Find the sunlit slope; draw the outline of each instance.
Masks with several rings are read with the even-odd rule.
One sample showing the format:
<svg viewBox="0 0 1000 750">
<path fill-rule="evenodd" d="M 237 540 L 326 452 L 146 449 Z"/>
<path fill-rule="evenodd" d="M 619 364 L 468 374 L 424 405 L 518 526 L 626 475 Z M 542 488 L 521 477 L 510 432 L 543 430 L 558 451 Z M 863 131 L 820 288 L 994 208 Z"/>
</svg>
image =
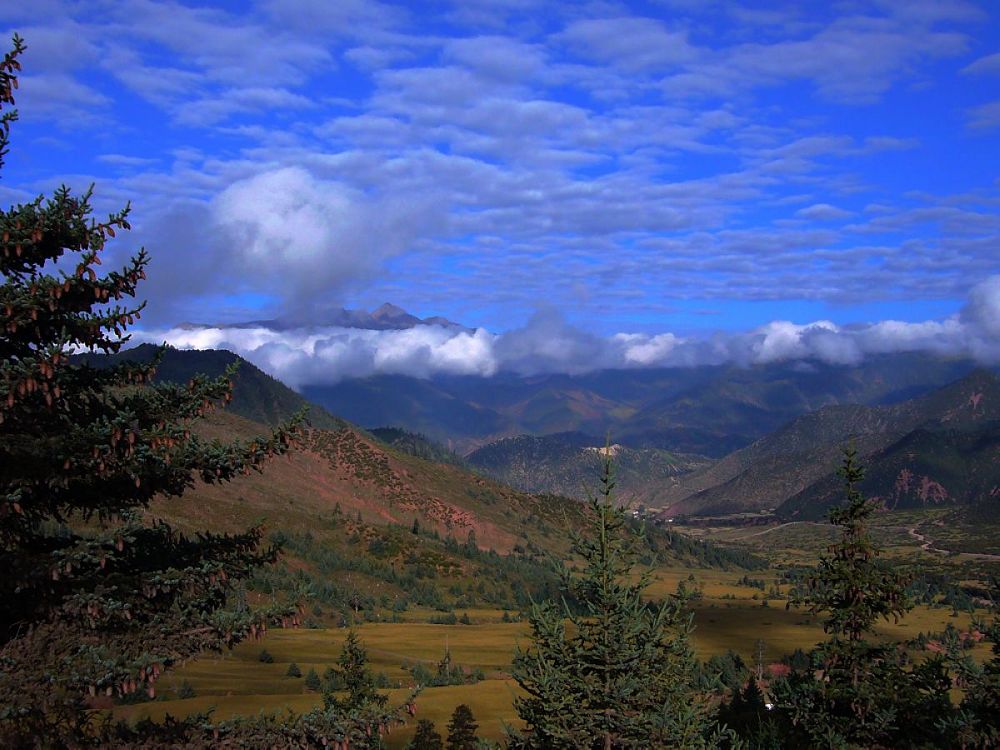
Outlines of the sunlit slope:
<svg viewBox="0 0 1000 750">
<path fill-rule="evenodd" d="M 583 509 L 570 499 L 521 493 L 455 466 L 428 461 L 394 450 L 355 428 L 345 427 L 337 430 L 306 430 L 299 449 L 266 465 L 264 472 L 243 477 L 230 484 L 199 486 L 181 498 L 162 501 L 154 510 L 194 528 L 239 528 L 260 520 L 273 529 L 317 531 L 335 510 L 352 519 L 359 517 L 365 524 L 411 526 L 415 518 L 423 529 L 465 541 L 471 531 L 479 546 L 503 553 L 530 539 L 551 548 L 560 547 L 566 536 L 549 531 L 580 524 Z M 247 440 L 267 429 L 265 425 L 222 411 L 214 413 L 202 429 L 206 436 Z"/>
</svg>

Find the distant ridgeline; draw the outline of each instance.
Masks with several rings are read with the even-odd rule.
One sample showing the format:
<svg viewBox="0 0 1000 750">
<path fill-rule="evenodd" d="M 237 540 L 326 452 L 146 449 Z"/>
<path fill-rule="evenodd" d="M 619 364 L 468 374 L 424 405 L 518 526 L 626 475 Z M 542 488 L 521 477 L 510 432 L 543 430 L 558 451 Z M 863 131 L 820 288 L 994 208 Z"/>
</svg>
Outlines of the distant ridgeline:
<svg viewBox="0 0 1000 750">
<path fill-rule="evenodd" d="M 197 374 L 216 377 L 224 373 L 227 367 L 234 362 L 240 363 L 234 382 L 233 399 L 227 410 L 244 417 L 271 426 L 284 421 L 304 406 L 309 406 L 308 421 L 317 428 L 336 429 L 346 426 L 346 422 L 332 415 L 323 408 L 308 402 L 293 390 L 246 360 L 227 350 L 183 350 L 167 347 L 156 373 L 155 381 L 184 383 Z M 88 362 L 94 367 L 107 367 L 123 361 L 149 362 L 161 348 L 151 344 L 142 344 L 114 355 L 90 354 L 78 355 L 79 360 Z"/>
<path fill-rule="evenodd" d="M 490 378 L 475 376 L 441 376 L 425 379 L 396 375 L 379 375 L 343 381 L 334 385 L 308 384 L 303 387 L 304 397 L 365 428 L 393 426 L 428 436 L 464 455 L 498 439 L 518 435 L 544 436 L 559 433 L 582 433 L 590 437 L 588 445 L 602 445 L 609 430 L 614 442 L 633 448 L 655 448 L 671 452 L 720 458 L 781 428 L 790 420 L 828 406 L 848 404 L 887 405 L 915 398 L 967 375 L 976 367 L 971 361 L 935 358 L 920 353 L 873 356 L 853 367 L 811 361 L 788 362 L 742 367 L 736 365 L 599 371 L 578 375 L 555 374 L 526 376 L 502 373 Z"/>
<path fill-rule="evenodd" d="M 368 430 L 371 434 L 384 443 L 404 453 L 431 461 L 470 468 L 467 461 L 443 445 L 419 433 L 413 433 L 396 427 L 382 427 Z"/>
<path fill-rule="evenodd" d="M 502 439 L 479 448 L 467 456 L 468 462 L 485 474 L 516 488 L 532 492 L 545 492 L 583 499 L 593 492 L 605 449 L 593 438 L 577 431 L 537 437 L 526 435 Z M 710 461 L 699 455 L 677 453 L 654 448 L 632 448 L 615 443 L 612 447 L 618 499 L 632 506 L 658 507 L 664 491 L 678 476 L 709 465 Z"/>
</svg>

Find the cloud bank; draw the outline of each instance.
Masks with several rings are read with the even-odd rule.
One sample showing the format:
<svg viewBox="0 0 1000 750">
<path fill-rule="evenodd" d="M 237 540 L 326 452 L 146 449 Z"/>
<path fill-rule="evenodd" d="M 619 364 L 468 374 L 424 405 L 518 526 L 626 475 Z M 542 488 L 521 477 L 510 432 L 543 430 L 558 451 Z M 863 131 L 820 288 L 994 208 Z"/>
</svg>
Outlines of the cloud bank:
<svg viewBox="0 0 1000 750">
<path fill-rule="evenodd" d="M 803 325 L 778 320 L 744 333 L 720 334 L 706 338 L 682 338 L 671 333 L 651 334 L 621 333 L 604 338 L 568 324 L 557 312 L 537 313 L 526 326 L 498 335 L 481 328 L 472 331 L 437 325 L 420 325 L 404 330 L 373 330 L 337 327 L 304 327 L 277 331 L 264 327 L 189 327 L 142 331 L 133 338 L 138 341 L 166 342 L 178 348 L 220 348 L 234 351 L 294 388 L 380 374 L 401 374 L 424 378 L 442 374 L 490 376 L 502 371 L 522 374 L 561 373 L 578 374 L 608 368 L 674 367 L 730 363 L 749 365 L 808 359 L 847 366 L 859 363 L 868 355 L 910 351 L 972 358 L 984 364 L 1000 364 L 1000 275 L 993 275 L 973 288 L 960 314 L 941 320 L 915 323 L 891 321 L 841 327 L 824 320 Z"/>
</svg>

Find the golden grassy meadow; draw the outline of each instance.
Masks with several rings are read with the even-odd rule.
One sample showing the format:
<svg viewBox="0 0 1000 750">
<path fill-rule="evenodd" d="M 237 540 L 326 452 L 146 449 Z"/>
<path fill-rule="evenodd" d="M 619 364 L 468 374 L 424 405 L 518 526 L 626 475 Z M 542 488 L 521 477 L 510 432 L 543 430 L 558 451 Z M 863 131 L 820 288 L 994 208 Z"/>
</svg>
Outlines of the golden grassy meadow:
<svg viewBox="0 0 1000 750">
<path fill-rule="evenodd" d="M 464 702 L 472 708 L 483 738 L 501 740 L 506 724 L 517 725 L 512 703 L 517 689 L 508 672 L 516 645 L 529 646 L 527 622 L 504 623 L 501 610 L 469 609 L 470 625 L 439 625 L 426 622 L 433 612 L 409 611 L 403 623 L 364 623 L 356 628 L 367 649 L 371 668 L 403 686 L 391 692 L 391 700 L 402 701 L 413 678 L 401 666 L 421 661 L 433 669 L 448 648 L 456 664 L 485 671 L 486 679 L 474 685 L 425 688 L 417 700 L 419 718 L 433 719 L 442 733 L 455 706 Z M 169 673 L 160 684 L 161 700 L 115 709 L 116 715 L 133 720 L 212 711 L 215 719 L 261 712 L 306 711 L 320 703 L 320 694 L 306 690 L 303 679 L 285 676 L 289 663 L 296 662 L 305 676 L 311 668 L 321 675 L 338 657 L 347 629 L 332 628 L 270 631 L 263 641 L 242 644 L 228 654 L 205 656 Z M 737 584 L 741 571 L 702 570 L 681 567 L 658 570 L 647 594 L 655 599 L 676 592 L 679 581 L 702 592 L 701 598 L 691 603 L 695 621 L 694 648 L 702 660 L 731 648 L 752 664 L 757 639 L 765 641 L 765 662 L 773 662 L 797 648 L 808 649 L 823 638 L 821 623 L 802 610 L 785 608 L 785 600 L 771 598 L 765 607 L 763 592 Z M 900 624 L 884 623 L 879 631 L 898 641 L 922 632 L 940 631 L 950 622 L 960 628 L 969 626 L 969 614 L 952 617 L 949 609 L 917 607 Z M 415 729 L 415 720 L 388 736 L 389 748 L 403 748 Z M 186 680 L 196 692 L 195 698 L 177 699 L 177 688 Z M 776 570 L 750 574 L 767 581 L 768 589 L 776 580 Z M 264 648 L 275 660 L 265 664 L 258 659 Z"/>
</svg>

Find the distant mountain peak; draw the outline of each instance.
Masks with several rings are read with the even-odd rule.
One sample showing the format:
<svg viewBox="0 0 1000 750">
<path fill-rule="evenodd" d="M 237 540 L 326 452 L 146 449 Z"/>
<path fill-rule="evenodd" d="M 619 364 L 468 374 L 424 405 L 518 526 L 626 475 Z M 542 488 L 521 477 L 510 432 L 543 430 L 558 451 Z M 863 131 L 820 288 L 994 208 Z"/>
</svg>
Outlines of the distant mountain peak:
<svg viewBox="0 0 1000 750">
<path fill-rule="evenodd" d="M 413 317 L 407 311 L 400 307 L 389 302 L 385 302 L 371 313 L 372 317 L 378 318 L 389 317 L 397 317 L 402 316 Z"/>
<path fill-rule="evenodd" d="M 306 316 L 302 314 L 265 320 L 256 320 L 225 324 L 183 323 L 175 327 L 189 329 L 210 328 L 214 327 L 235 329 L 264 327 L 273 330 L 285 330 L 306 327 L 338 326 L 339 327 L 374 330 L 404 330 L 423 325 L 430 325 L 472 331 L 467 327 L 440 316 L 434 316 L 422 319 L 391 303 L 386 302 L 370 312 L 362 309 L 328 308 L 321 309 Z"/>
</svg>

